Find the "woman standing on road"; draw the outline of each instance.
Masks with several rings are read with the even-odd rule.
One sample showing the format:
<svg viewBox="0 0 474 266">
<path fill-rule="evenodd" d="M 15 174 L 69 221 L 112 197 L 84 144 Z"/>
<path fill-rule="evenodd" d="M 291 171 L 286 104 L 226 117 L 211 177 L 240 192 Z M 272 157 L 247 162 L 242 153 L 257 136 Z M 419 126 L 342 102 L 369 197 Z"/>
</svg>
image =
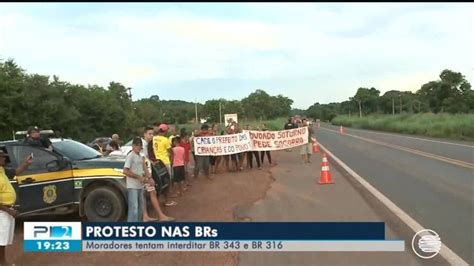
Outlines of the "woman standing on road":
<svg viewBox="0 0 474 266">
<path fill-rule="evenodd" d="M 234 134 L 238 132 L 238 127 L 237 123 L 229 119 L 229 123 L 225 130 L 226 135 L 230 135 Z M 230 159 L 232 166 L 233 170 L 235 170 L 235 172 L 239 171 L 239 154 L 235 153 L 234 154 L 230 154 L 228 158 Z M 226 168 L 229 169 L 228 164 L 228 159 L 226 162 Z"/>
<path fill-rule="evenodd" d="M 221 156 L 217 156 L 213 155 L 211 157 L 210 155 L 211 170 L 211 174 L 216 174 L 219 164 L 221 160 Z M 214 124 L 212 124 L 211 129 L 211 135 L 218 135 L 218 125 Z"/>
<path fill-rule="evenodd" d="M 251 169 L 253 169 L 253 158 L 254 156 L 257 163 L 258 169 L 261 170 L 261 164 L 258 151 L 247 151 L 249 152 L 245 152 L 247 160 L 247 167 Z M 251 126 L 248 124 L 243 128 L 246 130 L 252 130 Z"/>
<path fill-rule="evenodd" d="M 271 156 L 270 151 L 261 151 L 260 154 L 261 157 L 260 158 L 262 166 L 264 164 L 264 160 L 265 154 L 267 155 L 267 159 L 271 167 L 272 163 L 272 159 Z M 266 128 L 266 124 L 262 124 L 260 130 L 263 131 L 268 131 L 267 126 Z"/>
</svg>

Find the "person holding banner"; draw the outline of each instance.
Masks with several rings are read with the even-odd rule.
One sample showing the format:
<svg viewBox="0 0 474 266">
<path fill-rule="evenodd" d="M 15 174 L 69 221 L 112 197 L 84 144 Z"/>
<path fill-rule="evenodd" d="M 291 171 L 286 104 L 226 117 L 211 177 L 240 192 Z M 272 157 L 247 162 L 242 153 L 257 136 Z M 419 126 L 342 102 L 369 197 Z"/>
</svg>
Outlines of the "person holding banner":
<svg viewBox="0 0 474 266">
<path fill-rule="evenodd" d="M 195 166 L 196 164 L 196 158 L 194 146 L 194 139 L 196 135 L 197 135 L 199 131 L 198 130 L 194 130 L 193 132 L 192 130 L 192 134 L 190 138 L 189 139 L 190 144 L 190 148 L 194 163 Z"/>
<path fill-rule="evenodd" d="M 272 163 L 272 160 L 271 155 L 269 150 L 267 151 L 261 151 L 260 153 L 260 157 L 261 155 L 260 159 L 262 166 L 264 163 L 264 159 L 266 153 L 267 156 L 267 160 L 268 160 L 271 167 Z M 266 128 L 266 124 L 262 124 L 260 130 L 263 131 L 268 131 L 267 126 Z"/>
<path fill-rule="evenodd" d="M 247 167 L 251 169 L 253 169 L 253 157 L 255 157 L 255 159 L 257 162 L 258 170 L 262 170 L 258 151 L 248 151 L 247 153 L 246 151 L 247 163 Z M 250 130 L 252 129 L 250 125 L 248 124 L 243 128 L 246 130 Z"/>
<path fill-rule="evenodd" d="M 210 176 L 210 170 L 209 172 L 210 164 L 210 156 L 206 156 L 198 155 L 196 153 L 195 158 L 194 178 L 197 179 L 198 175 L 200 171 L 204 171 L 205 176 L 210 180 L 214 179 Z M 206 123 L 201 126 L 201 131 L 197 134 L 194 136 L 197 137 L 211 136 L 213 134 L 209 131 L 209 127 Z"/>
<path fill-rule="evenodd" d="M 245 157 L 246 153 L 245 152 L 236 153 L 238 162 L 239 170 L 240 171 L 244 170 L 243 169 L 243 162 L 246 156 Z M 240 128 L 238 123 L 234 121 L 235 131 L 234 129 L 235 134 L 241 133 L 242 132 L 241 128 Z"/>
<path fill-rule="evenodd" d="M 309 126 L 308 121 L 306 118 L 303 118 L 302 121 L 302 126 L 308 128 L 308 143 L 301 146 L 300 154 L 302 159 L 302 163 L 311 163 L 311 160 L 310 160 L 312 152 L 312 148 L 313 138 L 312 140 L 313 131 L 312 127 Z"/>
<path fill-rule="evenodd" d="M 287 130 L 297 128 L 299 127 L 294 123 L 294 119 L 295 118 L 291 117 L 287 120 L 289 121 L 284 125 L 284 129 Z M 292 149 L 286 149 L 287 152 L 291 152 Z"/>
<path fill-rule="evenodd" d="M 226 135 L 230 135 L 235 134 L 239 132 L 238 124 L 230 119 L 229 118 L 230 122 L 226 128 Z M 235 172 L 239 171 L 239 169 L 242 170 L 242 167 L 239 168 L 240 163 L 238 163 L 242 160 L 239 156 L 239 154 L 235 154 L 235 153 L 229 155 L 231 162 L 235 170 Z M 228 161 L 225 163 L 227 163 L 226 168 L 229 169 L 228 166 Z"/>
<path fill-rule="evenodd" d="M 213 155 L 211 155 L 210 158 L 211 172 L 212 174 L 216 174 L 218 166 L 221 160 L 221 156 Z M 211 135 L 218 135 L 218 125 L 214 124 L 212 124 L 210 132 Z"/>
</svg>

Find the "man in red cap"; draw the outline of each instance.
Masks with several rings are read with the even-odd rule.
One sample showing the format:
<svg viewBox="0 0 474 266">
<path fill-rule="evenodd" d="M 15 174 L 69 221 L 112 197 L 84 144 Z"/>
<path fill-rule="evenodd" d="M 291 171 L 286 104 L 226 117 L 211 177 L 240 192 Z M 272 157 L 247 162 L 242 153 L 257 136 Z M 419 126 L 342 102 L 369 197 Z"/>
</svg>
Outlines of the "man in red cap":
<svg viewBox="0 0 474 266">
<path fill-rule="evenodd" d="M 156 136 L 153 137 L 153 151 L 156 160 L 161 160 L 166 167 L 171 178 L 172 178 L 172 174 L 170 156 L 172 156 L 172 146 L 169 138 L 165 137 L 169 128 L 167 124 L 160 124 L 158 128 L 158 132 Z M 165 200 L 165 206 L 171 207 L 172 206 L 176 206 L 177 202 L 168 200 L 168 192 L 164 192 Z M 172 179 L 170 185 L 170 191 L 171 189 Z"/>
</svg>

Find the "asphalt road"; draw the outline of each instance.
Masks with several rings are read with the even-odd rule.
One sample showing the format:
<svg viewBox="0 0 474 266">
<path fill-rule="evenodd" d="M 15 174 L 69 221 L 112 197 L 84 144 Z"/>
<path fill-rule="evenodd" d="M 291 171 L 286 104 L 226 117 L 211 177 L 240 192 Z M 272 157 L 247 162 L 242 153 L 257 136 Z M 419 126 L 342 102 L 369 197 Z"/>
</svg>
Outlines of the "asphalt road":
<svg viewBox="0 0 474 266">
<path fill-rule="evenodd" d="M 449 141 L 395 134 L 388 134 L 365 130 L 357 130 L 344 128 L 345 135 L 340 135 L 338 127 L 326 124 L 321 124 L 321 128 L 315 128 L 316 139 L 355 171 L 396 204 L 424 227 L 436 231 L 440 236 L 442 241 L 467 262 L 473 265 L 473 243 L 474 235 L 473 231 L 474 211 L 474 172 L 473 143 Z"/>
<path fill-rule="evenodd" d="M 263 199 L 250 206 L 237 209 L 235 214 L 239 218 L 245 217 L 253 221 L 339 221 L 343 222 L 356 221 L 385 221 L 386 239 L 400 239 L 405 240 L 405 252 L 399 252 L 260 252 L 242 252 L 239 257 L 239 266 L 253 265 L 365 265 L 446 265 L 446 261 L 432 260 L 424 260 L 415 256 L 411 249 L 409 240 L 412 235 L 406 236 L 393 227 L 391 221 L 387 220 L 378 210 L 369 204 L 363 196 L 338 170 L 330 160 L 329 164 L 334 184 L 324 185 L 317 184 L 320 174 L 322 157 L 321 153 L 312 154 L 312 164 L 302 164 L 299 154 L 300 148 L 296 148 L 289 152 L 280 151 L 271 153 L 279 164 L 271 170 L 272 175 L 275 180 Z"/>
</svg>

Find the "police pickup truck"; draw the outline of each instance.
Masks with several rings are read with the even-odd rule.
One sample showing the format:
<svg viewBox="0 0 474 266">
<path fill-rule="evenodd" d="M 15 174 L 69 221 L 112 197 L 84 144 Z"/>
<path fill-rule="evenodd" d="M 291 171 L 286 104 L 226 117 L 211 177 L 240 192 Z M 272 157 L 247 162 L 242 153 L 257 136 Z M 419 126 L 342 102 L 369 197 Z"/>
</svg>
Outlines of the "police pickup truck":
<svg viewBox="0 0 474 266">
<path fill-rule="evenodd" d="M 16 208 L 22 216 L 41 213 L 70 213 L 78 211 L 81 217 L 85 216 L 90 221 L 120 221 L 126 217 L 127 209 L 127 194 L 125 177 L 122 172 L 125 161 L 125 157 L 105 157 L 97 151 L 86 145 L 70 139 L 56 139 L 51 139 L 53 148 L 52 152 L 42 148 L 32 146 L 17 140 L 0 142 L 0 148 L 9 154 L 8 167 L 16 168 L 28 155 L 33 154 L 33 162 L 25 172 L 11 180 L 17 194 Z M 153 176 L 158 186 L 158 192 L 162 192 L 169 184 L 169 176 L 164 166 L 153 169 Z"/>
</svg>

